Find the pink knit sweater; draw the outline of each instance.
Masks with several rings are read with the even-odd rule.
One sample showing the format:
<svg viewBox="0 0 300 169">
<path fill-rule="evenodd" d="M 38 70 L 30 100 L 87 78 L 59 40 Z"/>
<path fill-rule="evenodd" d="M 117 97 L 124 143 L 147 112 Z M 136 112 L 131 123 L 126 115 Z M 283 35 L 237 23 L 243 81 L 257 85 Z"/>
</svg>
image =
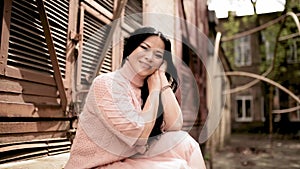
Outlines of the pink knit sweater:
<svg viewBox="0 0 300 169">
<path fill-rule="evenodd" d="M 162 168 L 170 169 L 189 168 L 205 168 L 199 145 L 185 132 L 180 131 L 176 132 L 165 132 L 159 139 L 155 140 L 148 145 L 147 140 L 139 138 L 144 128 L 144 123 L 143 119 L 140 115 L 141 111 L 141 90 L 139 89 L 143 84 L 143 80 L 135 75 L 129 64 L 125 64 L 122 68 L 114 72 L 100 75 L 94 80 L 86 99 L 86 102 L 83 111 L 79 117 L 79 123 L 75 138 L 71 150 L 70 157 L 64 169 L 103 168 L 120 168 L 124 169 L 129 168 L 149 168 L 153 169 Z"/>
</svg>

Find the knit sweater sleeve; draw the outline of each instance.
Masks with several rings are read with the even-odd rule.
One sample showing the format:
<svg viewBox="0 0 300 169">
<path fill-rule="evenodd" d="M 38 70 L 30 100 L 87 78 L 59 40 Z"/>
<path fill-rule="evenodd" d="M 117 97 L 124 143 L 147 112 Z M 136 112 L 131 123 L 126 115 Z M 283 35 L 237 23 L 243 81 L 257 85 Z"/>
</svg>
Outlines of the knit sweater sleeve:
<svg viewBox="0 0 300 169">
<path fill-rule="evenodd" d="M 101 113 L 103 122 L 111 132 L 116 135 L 119 139 L 123 141 L 130 146 L 138 145 L 145 145 L 147 140 L 138 139 L 144 128 L 144 122 L 143 118 L 139 115 L 140 111 L 134 104 L 132 93 L 130 88 L 127 83 L 117 78 L 109 76 L 103 76 L 103 77 L 95 79 L 92 89 L 94 92 L 95 100 L 100 113 Z"/>
</svg>

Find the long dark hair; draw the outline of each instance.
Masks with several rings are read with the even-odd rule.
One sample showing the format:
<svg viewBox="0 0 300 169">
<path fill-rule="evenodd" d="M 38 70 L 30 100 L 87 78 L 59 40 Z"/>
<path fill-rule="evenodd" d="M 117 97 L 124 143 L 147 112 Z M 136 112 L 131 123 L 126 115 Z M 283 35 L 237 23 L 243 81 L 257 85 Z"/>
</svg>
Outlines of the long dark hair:
<svg viewBox="0 0 300 169">
<path fill-rule="evenodd" d="M 171 45 L 170 40 L 165 37 L 161 32 L 152 27 L 144 27 L 137 29 L 133 32 L 132 32 L 128 38 L 125 38 L 124 43 L 123 57 L 123 61 L 125 61 L 128 56 L 146 39 L 150 36 L 154 36 L 152 35 L 159 36 L 163 41 L 165 46 L 163 59 L 167 62 L 167 69 L 165 74 L 170 84 L 173 91 L 174 93 L 177 89 L 178 83 L 178 76 L 177 71 L 172 60 L 171 49 Z M 157 114 L 157 118 L 154 126 L 149 137 L 157 136 L 158 135 L 162 133 L 161 128 L 161 126 L 163 122 L 163 108 L 161 98 L 159 98 L 159 106 Z M 143 102 L 142 109 L 149 94 L 148 86 L 147 81 L 147 77 L 144 82 L 144 84 L 141 88 L 141 97 L 143 101 Z"/>
</svg>

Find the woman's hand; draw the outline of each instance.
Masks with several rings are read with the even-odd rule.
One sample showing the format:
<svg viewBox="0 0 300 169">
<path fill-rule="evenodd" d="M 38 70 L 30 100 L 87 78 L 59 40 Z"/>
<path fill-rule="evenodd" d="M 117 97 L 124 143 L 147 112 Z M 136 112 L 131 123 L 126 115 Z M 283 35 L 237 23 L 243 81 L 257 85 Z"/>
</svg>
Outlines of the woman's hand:
<svg viewBox="0 0 300 169">
<path fill-rule="evenodd" d="M 165 59 L 159 68 L 160 71 L 166 72 L 167 68 L 167 61 L 166 63 Z"/>
<path fill-rule="evenodd" d="M 161 79 L 159 74 L 159 70 L 157 70 L 150 76 L 149 76 L 147 80 L 149 92 L 155 91 L 159 91 L 161 88 Z"/>
<path fill-rule="evenodd" d="M 167 63 L 165 60 L 161 66 L 160 65 L 159 71 L 159 75 L 161 84 L 161 88 L 163 88 L 165 86 L 169 85 L 168 79 L 167 78 L 165 74 L 167 67 Z"/>
</svg>

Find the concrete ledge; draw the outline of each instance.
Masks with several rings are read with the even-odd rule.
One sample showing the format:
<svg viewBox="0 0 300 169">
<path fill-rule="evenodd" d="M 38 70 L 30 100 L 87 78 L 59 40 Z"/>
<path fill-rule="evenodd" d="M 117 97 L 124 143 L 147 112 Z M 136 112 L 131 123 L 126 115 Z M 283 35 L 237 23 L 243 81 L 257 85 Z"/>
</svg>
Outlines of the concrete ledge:
<svg viewBox="0 0 300 169">
<path fill-rule="evenodd" d="M 2 164 L 0 164 L 0 169 L 63 169 L 63 168 L 67 161 L 69 157 L 69 153 L 64 153 L 62 154 L 61 154 L 50 156 L 39 158 L 28 160 L 23 161 L 13 162 Z"/>
</svg>

